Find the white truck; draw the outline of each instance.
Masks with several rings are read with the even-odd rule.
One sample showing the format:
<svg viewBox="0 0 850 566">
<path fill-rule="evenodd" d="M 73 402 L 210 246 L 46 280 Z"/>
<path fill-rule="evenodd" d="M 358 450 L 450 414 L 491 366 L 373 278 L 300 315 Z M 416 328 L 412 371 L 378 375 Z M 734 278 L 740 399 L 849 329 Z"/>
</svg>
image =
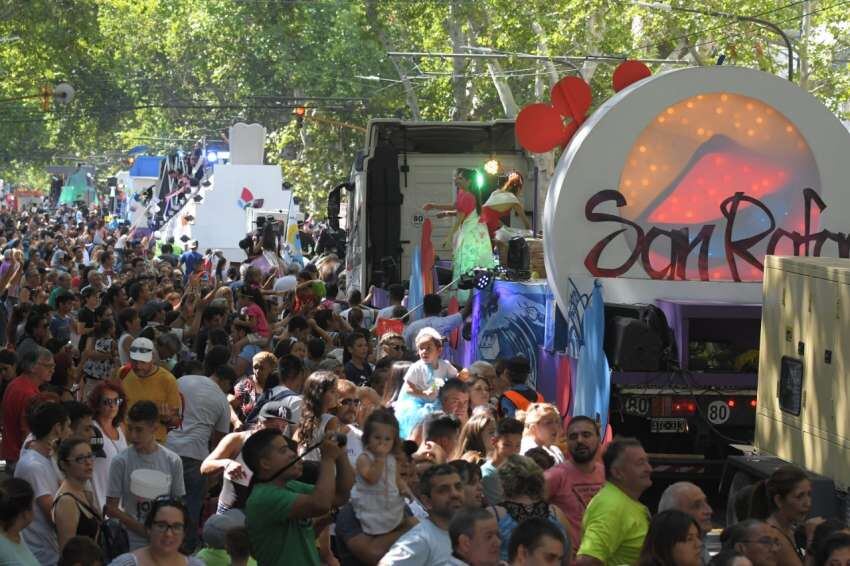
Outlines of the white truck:
<svg viewBox="0 0 850 566">
<path fill-rule="evenodd" d="M 765 264 L 759 370 L 754 447 L 741 447 L 744 455 L 729 457 L 725 477 L 725 488 L 730 504 L 734 501 L 736 492 L 747 484 L 767 476 L 778 466 L 791 462 L 809 472 L 813 487 L 813 516 L 850 518 L 847 496 L 850 481 L 850 351 L 847 347 L 850 343 L 850 259 L 767 256 Z"/>
<path fill-rule="evenodd" d="M 348 235 L 345 267 L 349 289 L 356 288 L 364 291 L 379 279 L 387 283 L 399 282 L 409 276 L 412 250 L 420 242 L 422 224 L 427 216 L 422 207 L 427 202 L 450 203 L 455 201 L 453 175 L 456 168 L 482 169 L 488 161 L 497 160 L 501 171 L 517 170 L 525 177 L 523 196 L 527 215 L 536 218 L 537 178 L 533 163 L 516 142 L 513 121 L 503 120 L 488 122 L 415 122 L 392 119 L 374 119 L 368 124 L 365 148 L 354 164 L 349 190 L 342 192 L 347 201 L 342 203 Z M 432 218 L 434 250 L 440 260 L 450 260 L 452 255 L 451 243 L 445 244 L 453 220 Z M 496 186 L 500 175 L 488 176 L 487 188 L 478 196 L 481 203 Z"/>
</svg>

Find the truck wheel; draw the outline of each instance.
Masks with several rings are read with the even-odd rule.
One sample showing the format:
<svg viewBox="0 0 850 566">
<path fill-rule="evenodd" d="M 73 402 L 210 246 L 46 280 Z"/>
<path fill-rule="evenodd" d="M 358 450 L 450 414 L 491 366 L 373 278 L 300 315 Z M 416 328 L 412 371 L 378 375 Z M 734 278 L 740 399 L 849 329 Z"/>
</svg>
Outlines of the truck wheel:
<svg viewBox="0 0 850 566">
<path fill-rule="evenodd" d="M 727 497 L 725 514 L 726 518 L 726 528 L 738 522 L 736 515 L 736 501 L 739 495 L 746 496 L 751 492 L 751 487 L 755 482 L 754 478 L 747 473 L 739 471 L 735 473 L 730 485 Z M 740 493 L 744 491 L 747 493 Z"/>
</svg>

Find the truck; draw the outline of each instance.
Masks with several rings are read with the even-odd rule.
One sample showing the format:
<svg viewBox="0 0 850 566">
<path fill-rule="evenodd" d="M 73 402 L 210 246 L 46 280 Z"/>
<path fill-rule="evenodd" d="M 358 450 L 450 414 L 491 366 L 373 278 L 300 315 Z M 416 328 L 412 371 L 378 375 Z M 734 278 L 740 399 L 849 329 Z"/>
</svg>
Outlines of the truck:
<svg viewBox="0 0 850 566">
<path fill-rule="evenodd" d="M 850 342 L 850 260 L 837 258 L 791 257 L 767 256 L 765 266 L 755 430 L 753 446 L 736 446 L 739 452 L 729 458 L 724 473 L 722 490 L 731 505 L 739 491 L 749 484 L 766 477 L 779 466 L 790 463 L 807 471 L 813 486 L 812 516 L 836 517 L 846 521 L 850 518 L 848 491 L 850 487 L 850 421 L 847 417 L 850 406 L 850 354 L 846 347 Z"/>
<path fill-rule="evenodd" d="M 536 218 L 537 177 L 532 159 L 523 151 L 516 140 L 513 120 L 500 120 L 485 122 L 426 122 L 391 119 L 373 119 L 368 123 L 365 148 L 357 155 L 350 180 L 341 191 L 343 202 L 336 202 L 329 216 L 336 217 L 341 209 L 345 211 L 344 224 L 348 231 L 345 265 L 348 289 L 359 289 L 365 292 L 373 284 L 382 285 L 400 282 L 409 276 L 413 248 L 420 242 L 423 222 L 427 218 L 422 206 L 427 202 L 450 203 L 455 201 L 453 174 L 456 168 L 480 169 L 485 180 L 477 195 L 480 205 L 499 184 L 501 174 L 510 170 L 518 170 L 525 178 L 524 201 L 527 215 Z M 451 219 L 433 220 L 432 242 L 439 260 L 450 261 L 452 256 L 451 242 L 446 242 L 452 223 Z M 484 165 L 491 161 L 498 170 L 494 175 L 484 174 Z"/>
</svg>

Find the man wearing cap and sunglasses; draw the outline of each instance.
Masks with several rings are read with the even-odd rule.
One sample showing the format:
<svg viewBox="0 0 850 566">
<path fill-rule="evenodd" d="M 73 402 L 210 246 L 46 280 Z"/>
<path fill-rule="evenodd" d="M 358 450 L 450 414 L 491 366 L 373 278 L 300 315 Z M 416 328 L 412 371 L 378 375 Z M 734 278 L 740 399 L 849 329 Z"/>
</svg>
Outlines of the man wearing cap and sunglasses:
<svg viewBox="0 0 850 566">
<path fill-rule="evenodd" d="M 270 401 L 265 403 L 259 413 L 257 424 L 250 430 L 230 433 L 223 438 L 201 464 L 200 471 L 206 476 L 214 475 L 223 472 L 222 488 L 218 500 L 217 513 L 224 513 L 233 508 L 243 509 L 250 491 L 249 487 L 252 474 L 241 457 L 241 450 L 247 439 L 257 431 L 270 428 L 283 432 L 288 426 L 297 424 L 289 408 L 284 401 Z"/>
<path fill-rule="evenodd" d="M 123 380 L 122 385 L 126 393 L 128 406 L 132 407 L 137 401 L 146 400 L 154 402 L 160 411 L 160 421 L 156 430 L 156 440 L 161 443 L 165 441 L 168 429 L 177 426 L 182 406 L 181 399 L 176 379 L 170 372 L 156 363 L 154 359 L 154 345 L 152 341 L 146 338 L 140 337 L 133 340 L 130 346 L 129 353 L 131 370 Z"/>
</svg>

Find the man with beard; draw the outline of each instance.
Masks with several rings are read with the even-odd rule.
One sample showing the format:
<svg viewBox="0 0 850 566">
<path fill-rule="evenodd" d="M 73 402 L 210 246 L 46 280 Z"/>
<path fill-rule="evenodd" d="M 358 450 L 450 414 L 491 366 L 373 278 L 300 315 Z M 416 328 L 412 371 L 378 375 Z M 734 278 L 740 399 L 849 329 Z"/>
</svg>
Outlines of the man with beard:
<svg viewBox="0 0 850 566">
<path fill-rule="evenodd" d="M 362 429 L 358 426 L 357 419 L 357 415 L 361 402 L 358 396 L 358 390 L 354 383 L 345 379 L 339 379 L 337 382 L 337 389 L 339 396 L 339 403 L 336 409 L 335 413 L 341 424 L 348 428 L 343 430 L 347 436 L 346 453 L 352 466 L 354 466 L 357 458 L 363 450 L 362 443 Z"/>
<path fill-rule="evenodd" d="M 399 539 L 393 545 L 380 562 L 378 566 L 436 566 L 445 564 L 451 560 L 452 546 L 448 530 L 450 521 L 456 512 L 463 506 L 464 494 L 463 484 L 460 476 L 453 466 L 446 464 L 429 467 L 420 478 L 420 496 L 429 513 L 428 518 L 423 520 Z"/>
<path fill-rule="evenodd" d="M 550 503 L 557 505 L 568 520 L 568 532 L 573 548 L 578 549 L 581 542 L 581 526 L 584 513 L 590 501 L 603 485 L 605 480 L 605 470 L 597 455 L 600 444 L 600 437 L 598 425 L 593 419 L 585 416 L 575 416 L 570 421 L 566 431 L 567 447 L 570 455 L 570 459 L 545 471 L 546 484 Z"/>
<path fill-rule="evenodd" d="M 639 502 L 639 497 L 652 485 L 651 476 L 652 469 L 647 455 L 639 441 L 633 438 L 617 437 L 607 446 L 602 458 L 605 469 L 606 483 L 593 498 L 587 508 L 582 523 L 581 543 L 574 566 L 591 566 L 636 564 L 649 527 L 650 517 L 648 509 Z"/>
</svg>

